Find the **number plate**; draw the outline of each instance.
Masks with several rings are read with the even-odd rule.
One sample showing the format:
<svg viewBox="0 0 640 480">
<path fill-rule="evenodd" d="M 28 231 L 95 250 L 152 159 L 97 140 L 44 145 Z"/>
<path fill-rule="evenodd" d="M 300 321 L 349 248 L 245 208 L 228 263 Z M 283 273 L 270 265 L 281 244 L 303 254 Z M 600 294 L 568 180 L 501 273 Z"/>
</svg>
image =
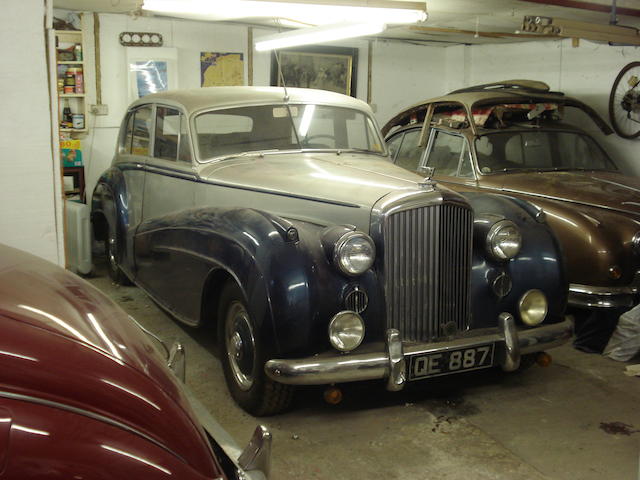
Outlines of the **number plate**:
<svg viewBox="0 0 640 480">
<path fill-rule="evenodd" d="M 491 367 L 493 366 L 494 348 L 494 343 L 490 344 L 458 349 L 435 353 L 414 355 L 410 357 L 408 380 L 418 380 L 426 378 Z"/>
</svg>

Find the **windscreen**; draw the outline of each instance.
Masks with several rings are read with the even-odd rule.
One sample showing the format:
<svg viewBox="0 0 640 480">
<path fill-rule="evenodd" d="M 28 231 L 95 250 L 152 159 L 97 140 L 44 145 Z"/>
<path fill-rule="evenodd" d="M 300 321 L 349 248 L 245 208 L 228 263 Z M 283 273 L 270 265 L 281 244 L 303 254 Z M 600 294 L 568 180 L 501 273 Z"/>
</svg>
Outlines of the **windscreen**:
<svg viewBox="0 0 640 480">
<path fill-rule="evenodd" d="M 271 105 L 241 107 L 205 112 L 195 118 L 195 127 L 200 160 L 204 160 L 253 152 L 300 150 L 352 150 L 384 154 L 384 147 L 376 127 L 370 117 L 358 110 L 333 106 L 305 104 Z"/>
<path fill-rule="evenodd" d="M 547 131 L 521 131 L 487 134 L 476 139 L 475 143 L 478 165 L 481 173 L 488 173 L 523 170 L 618 170 L 615 165 L 593 139 L 586 135 L 575 132 Z"/>
</svg>

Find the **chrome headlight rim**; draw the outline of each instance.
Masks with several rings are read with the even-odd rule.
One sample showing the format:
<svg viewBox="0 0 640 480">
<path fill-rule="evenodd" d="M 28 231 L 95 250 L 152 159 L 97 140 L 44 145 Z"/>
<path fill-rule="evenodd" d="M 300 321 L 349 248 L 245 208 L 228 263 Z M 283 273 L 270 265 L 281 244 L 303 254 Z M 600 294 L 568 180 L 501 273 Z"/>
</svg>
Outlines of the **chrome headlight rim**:
<svg viewBox="0 0 640 480">
<path fill-rule="evenodd" d="M 640 255 L 640 230 L 633 235 L 631 242 L 633 252 L 638 255 Z"/>
<path fill-rule="evenodd" d="M 352 277 L 361 275 L 371 268 L 375 260 L 376 254 L 375 245 L 372 238 L 368 235 L 359 231 L 349 231 L 344 234 L 336 241 L 333 252 L 333 262 L 335 267 L 344 274 Z M 362 267 L 355 269 L 349 269 L 343 260 L 344 258 L 345 250 L 349 244 L 349 243 L 357 240 L 365 240 L 369 245 L 371 252 L 370 258 L 366 264 L 366 268 Z"/>
<path fill-rule="evenodd" d="M 518 302 L 518 311 L 520 318 L 524 324 L 531 327 L 539 325 L 546 319 L 548 312 L 548 303 L 545 293 L 538 289 L 530 289 L 521 296 Z M 542 302 L 542 307 L 539 305 L 527 306 L 527 303 L 536 302 Z M 538 296 L 538 299 L 532 299 L 533 296 Z"/>
<path fill-rule="evenodd" d="M 499 261 L 504 261 L 512 259 L 516 257 L 522 248 L 522 235 L 519 228 L 512 220 L 503 219 L 494 223 L 489 229 L 486 239 L 486 250 L 491 257 Z M 514 251 L 505 251 L 504 246 L 496 242 L 500 240 L 498 237 L 501 232 L 508 228 L 513 228 L 517 235 L 517 245 Z"/>
<path fill-rule="evenodd" d="M 365 333 L 365 328 L 364 321 L 360 315 L 354 311 L 344 310 L 334 315 L 330 321 L 328 327 L 328 334 L 330 343 L 332 347 L 341 352 L 346 353 L 356 349 L 362 343 Z"/>
</svg>

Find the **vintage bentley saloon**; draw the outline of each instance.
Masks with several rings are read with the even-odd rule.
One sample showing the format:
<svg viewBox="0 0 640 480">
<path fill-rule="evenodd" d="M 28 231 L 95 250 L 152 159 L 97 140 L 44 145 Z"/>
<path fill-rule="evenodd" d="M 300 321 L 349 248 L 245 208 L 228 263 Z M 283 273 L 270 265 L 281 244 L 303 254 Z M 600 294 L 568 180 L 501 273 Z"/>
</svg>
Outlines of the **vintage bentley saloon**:
<svg viewBox="0 0 640 480">
<path fill-rule="evenodd" d="M 242 453 L 231 438 L 178 379 L 184 375 L 184 350 L 176 343 L 170 354 L 161 343 L 112 301 L 89 283 L 62 268 L 19 250 L 0 244 L 0 429 L 0 478 L 27 480 L 45 479 L 56 480 L 86 479 L 101 480 L 141 479 L 222 480 L 264 480 L 269 471 L 270 433 L 260 426 L 248 447 Z"/>
<path fill-rule="evenodd" d="M 577 127 L 562 121 L 562 115 L 582 111 L 607 135 L 612 131 L 593 109 L 576 99 L 552 91 L 543 82 L 513 80 L 463 89 L 442 97 L 424 101 L 396 115 L 383 129 L 395 163 L 412 171 L 433 170 L 436 181 L 459 192 L 496 192 L 527 200 L 546 213 L 548 223 L 558 238 L 567 261 L 567 275 L 570 283 L 569 306 L 581 308 L 629 308 L 637 303 L 640 286 L 640 179 L 626 176 L 592 137 Z"/>
<path fill-rule="evenodd" d="M 112 167 L 103 174 L 92 196 L 92 216 L 95 235 L 105 241 L 112 277 L 119 282 L 130 278 L 177 319 L 193 326 L 215 322 L 228 389 L 236 401 L 252 415 L 276 414 L 290 404 L 293 386 L 381 379 L 392 390 L 399 390 L 409 381 L 494 366 L 515 371 L 522 358 L 568 340 L 572 322 L 564 317 L 567 287 L 557 243 L 539 211 L 525 202 L 503 196 L 477 195 L 462 196 L 391 163 L 369 107 L 357 99 L 324 91 L 251 87 L 215 87 L 150 95 L 133 103 L 124 119 Z"/>
</svg>

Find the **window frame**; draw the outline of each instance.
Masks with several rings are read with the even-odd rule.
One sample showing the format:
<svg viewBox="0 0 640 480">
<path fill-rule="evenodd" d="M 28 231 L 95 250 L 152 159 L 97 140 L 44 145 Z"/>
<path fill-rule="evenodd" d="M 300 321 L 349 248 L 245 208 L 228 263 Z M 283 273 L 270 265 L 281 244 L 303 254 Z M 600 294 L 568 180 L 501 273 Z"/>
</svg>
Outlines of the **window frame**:
<svg viewBox="0 0 640 480">
<path fill-rule="evenodd" d="M 466 135 L 462 133 L 431 127 L 431 131 L 429 135 L 429 139 L 426 147 L 423 153 L 420 167 L 428 167 L 428 161 L 434 147 L 436 134 L 440 133 L 457 137 L 462 138 L 463 142 L 463 147 L 458 158 L 458 162 L 455 175 L 451 175 L 439 174 L 445 177 L 459 179 L 462 181 L 478 181 L 477 166 L 475 160 L 475 154 Z M 465 146 L 471 165 L 472 175 L 463 177 L 459 175 L 462 162 L 462 155 L 465 151 Z M 438 177 L 438 171 L 436 168 L 433 175 Z"/>
</svg>

